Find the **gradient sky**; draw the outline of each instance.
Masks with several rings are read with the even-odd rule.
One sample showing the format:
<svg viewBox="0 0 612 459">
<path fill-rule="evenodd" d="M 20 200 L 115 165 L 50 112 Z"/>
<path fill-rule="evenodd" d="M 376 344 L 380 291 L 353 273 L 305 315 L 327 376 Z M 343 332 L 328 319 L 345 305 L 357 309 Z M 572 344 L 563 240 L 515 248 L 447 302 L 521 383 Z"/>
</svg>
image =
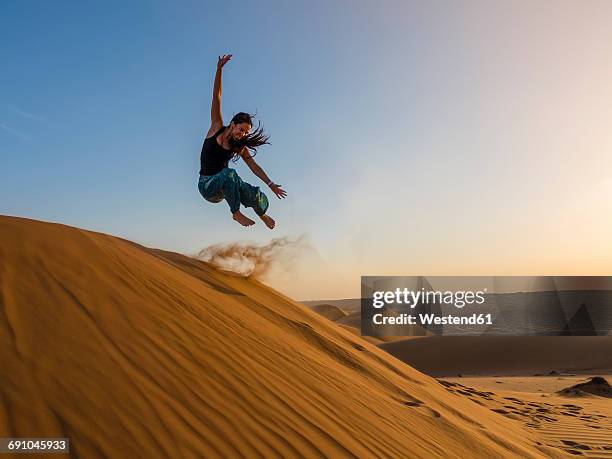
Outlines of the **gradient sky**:
<svg viewBox="0 0 612 459">
<path fill-rule="evenodd" d="M 606 1 L 346 1 L 270 2 L 136 1 L 36 2 L 23 0 L 0 2 L 0 213 L 70 224 L 119 236 L 150 246 L 187 253 L 215 243 L 244 240 L 265 243 L 273 237 L 306 237 L 309 247 L 291 254 L 292 268 L 277 267 L 268 282 L 297 299 L 359 297 L 360 275 L 610 275 L 612 271 L 612 70 L 612 2 Z M 237 111 L 257 112 L 273 143 L 261 149 L 255 160 L 290 193 L 285 201 L 271 197 L 270 213 L 279 223 L 272 233 L 261 224 L 246 230 L 231 220 L 226 204 L 210 205 L 199 196 L 196 185 L 201 144 L 209 125 L 210 98 L 217 55 L 235 54 L 224 73 L 223 111 L 227 120 Z M 243 163 L 235 165 L 245 180 L 259 184 Z"/>
</svg>

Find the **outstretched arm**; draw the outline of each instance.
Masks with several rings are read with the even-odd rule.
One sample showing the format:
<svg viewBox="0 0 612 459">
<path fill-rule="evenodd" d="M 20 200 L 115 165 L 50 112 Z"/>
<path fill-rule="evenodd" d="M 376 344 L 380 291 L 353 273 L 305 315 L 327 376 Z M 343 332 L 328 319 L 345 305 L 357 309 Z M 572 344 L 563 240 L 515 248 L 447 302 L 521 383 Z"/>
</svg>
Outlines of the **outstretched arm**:
<svg viewBox="0 0 612 459">
<path fill-rule="evenodd" d="M 211 125 L 207 137 L 209 137 L 215 133 L 219 129 L 223 126 L 223 121 L 221 109 L 222 87 L 222 67 L 231 59 L 232 55 L 219 56 L 217 66 L 213 89 L 211 109 Z"/>
<path fill-rule="evenodd" d="M 287 192 L 281 189 L 281 185 L 278 185 L 271 181 L 263 169 L 258 165 L 250 154 L 248 148 L 244 147 L 240 153 L 241 156 L 248 166 L 253 173 L 269 186 L 272 191 L 279 199 L 287 197 Z"/>
</svg>

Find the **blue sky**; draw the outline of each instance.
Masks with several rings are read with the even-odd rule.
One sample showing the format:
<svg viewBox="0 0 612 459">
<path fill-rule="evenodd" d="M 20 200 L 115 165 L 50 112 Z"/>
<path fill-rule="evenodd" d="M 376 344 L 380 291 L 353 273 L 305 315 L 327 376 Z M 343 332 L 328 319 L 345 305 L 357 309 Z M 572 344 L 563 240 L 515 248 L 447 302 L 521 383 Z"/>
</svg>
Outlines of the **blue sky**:
<svg viewBox="0 0 612 459">
<path fill-rule="evenodd" d="M 312 188 L 312 174 L 326 163 L 337 167 L 342 160 L 331 158 L 332 147 L 340 144 L 327 130 L 353 128 L 346 136 L 355 136 L 363 123 L 364 114 L 350 121 L 355 112 L 353 97 L 362 65 L 348 59 L 338 46 L 342 36 L 355 34 L 359 25 L 347 22 L 342 29 L 332 22 L 342 11 L 324 6 L 287 7 L 283 2 L 265 5 L 246 4 L 187 2 L 178 7 L 170 2 L 62 2 L 53 5 L 46 2 L 21 2 L 3 6 L 2 16 L 3 62 L 9 62 L 2 74 L 2 150 L 8 155 L 10 167 L 2 170 L 1 192 L 11 198 L 3 203 L 3 212 L 93 227 L 184 250 L 216 237 L 220 231 L 238 237 L 245 233 L 224 219 L 226 212 L 203 205 L 195 187 L 202 136 L 208 130 L 210 96 L 217 54 L 227 52 L 235 55 L 224 76 L 224 116 L 243 110 L 257 112 L 272 137 L 273 146 L 262 150 L 258 160 L 276 181 L 286 186 L 293 199 Z M 279 208 L 281 227 L 287 226 L 291 203 Z M 252 232 L 255 236 L 269 236 L 259 229 Z M 180 236 L 182 230 L 189 233 L 188 240 Z M 364 92 L 363 105 L 370 95 Z"/>
<path fill-rule="evenodd" d="M 281 273 L 269 282 L 292 295 L 304 298 L 357 296 L 360 275 L 509 274 L 594 274 L 608 270 L 611 251 L 604 245 L 612 225 L 609 214 L 612 191 L 612 141 L 610 137 L 612 34 L 606 20 L 612 11 L 610 2 L 411 2 L 320 1 L 316 2 L 73 2 L 13 1 L 0 3 L 0 155 L 0 213 L 54 221 L 118 235 L 152 246 L 189 253 L 213 243 L 238 240 L 267 241 L 272 237 L 306 235 L 312 247 L 309 259 L 290 277 Z M 237 111 L 257 112 L 273 143 L 261 149 L 256 160 L 289 194 L 287 201 L 272 200 L 270 212 L 279 222 L 272 234 L 261 224 L 246 231 L 231 220 L 226 206 L 204 203 L 196 188 L 200 147 L 209 125 L 210 97 L 217 55 L 234 54 L 224 73 L 223 111 L 227 120 Z M 247 181 L 258 182 L 241 163 L 235 165 Z"/>
</svg>

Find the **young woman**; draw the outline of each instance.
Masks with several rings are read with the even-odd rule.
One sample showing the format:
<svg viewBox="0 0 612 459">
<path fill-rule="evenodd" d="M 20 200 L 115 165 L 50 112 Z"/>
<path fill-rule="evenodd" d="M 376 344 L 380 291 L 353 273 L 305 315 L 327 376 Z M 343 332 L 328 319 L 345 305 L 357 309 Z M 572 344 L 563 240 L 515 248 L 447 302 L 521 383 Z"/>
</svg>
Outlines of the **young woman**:
<svg viewBox="0 0 612 459">
<path fill-rule="evenodd" d="M 243 181 L 234 170 L 228 167 L 229 160 L 241 156 L 252 172 L 264 182 L 278 198 L 285 198 L 287 194 L 281 187 L 270 180 L 264 171 L 254 160 L 251 151 L 255 152 L 258 147 L 268 143 L 269 138 L 259 126 L 252 133 L 253 123 L 252 116 L 247 113 L 241 112 L 235 115 L 228 126 L 224 125 L 221 111 L 222 81 L 222 69 L 233 55 L 222 55 L 218 60 L 213 92 L 211 112 L 211 125 L 201 151 L 201 166 L 198 187 L 200 194 L 209 202 L 217 203 L 223 200 L 227 201 L 234 220 L 244 226 L 250 226 L 256 223 L 240 211 L 240 206 L 251 207 L 269 229 L 273 229 L 276 223 L 266 212 L 268 208 L 268 199 L 260 189 Z"/>
</svg>

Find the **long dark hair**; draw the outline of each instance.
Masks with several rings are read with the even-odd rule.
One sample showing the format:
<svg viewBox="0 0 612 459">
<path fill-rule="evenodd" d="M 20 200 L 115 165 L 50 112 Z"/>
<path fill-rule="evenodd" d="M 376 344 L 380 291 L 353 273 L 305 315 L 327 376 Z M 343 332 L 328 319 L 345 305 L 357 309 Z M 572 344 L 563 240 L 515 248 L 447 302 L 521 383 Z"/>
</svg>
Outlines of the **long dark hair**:
<svg viewBox="0 0 612 459">
<path fill-rule="evenodd" d="M 269 144 L 269 135 L 265 134 L 260 122 L 258 120 L 258 127 L 252 132 L 246 135 L 241 140 L 231 140 L 232 150 L 236 153 L 234 157 L 234 161 L 238 160 L 239 156 L 238 154 L 244 146 L 249 149 L 251 153 L 251 157 L 255 156 L 258 147 L 265 144 Z M 239 112 L 230 120 L 235 124 L 247 123 L 252 127 L 255 116 L 245 112 Z"/>
</svg>

